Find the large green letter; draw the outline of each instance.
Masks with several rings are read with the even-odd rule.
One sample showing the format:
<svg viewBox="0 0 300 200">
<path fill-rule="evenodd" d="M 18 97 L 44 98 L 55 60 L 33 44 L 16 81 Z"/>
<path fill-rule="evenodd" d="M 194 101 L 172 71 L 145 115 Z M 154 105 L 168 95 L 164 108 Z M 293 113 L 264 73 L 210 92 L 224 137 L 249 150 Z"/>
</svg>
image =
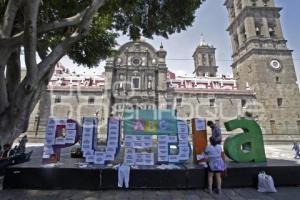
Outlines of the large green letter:
<svg viewBox="0 0 300 200">
<path fill-rule="evenodd" d="M 234 135 L 227 138 L 224 143 L 224 151 L 227 156 L 233 160 L 237 162 L 266 162 L 266 158 L 262 133 L 260 126 L 253 120 L 237 119 L 224 123 L 227 131 L 232 131 L 236 129 L 240 128 L 245 132 L 238 134 Z"/>
</svg>

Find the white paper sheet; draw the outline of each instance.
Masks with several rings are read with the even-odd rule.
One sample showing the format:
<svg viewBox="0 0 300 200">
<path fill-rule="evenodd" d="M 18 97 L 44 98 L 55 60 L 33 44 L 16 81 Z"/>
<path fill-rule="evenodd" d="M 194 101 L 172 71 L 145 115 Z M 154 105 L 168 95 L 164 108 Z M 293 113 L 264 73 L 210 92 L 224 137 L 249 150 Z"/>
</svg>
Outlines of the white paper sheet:
<svg viewBox="0 0 300 200">
<path fill-rule="evenodd" d="M 196 127 L 196 131 L 201 131 L 206 130 L 205 120 L 203 119 L 196 119 L 195 122 Z"/>
</svg>

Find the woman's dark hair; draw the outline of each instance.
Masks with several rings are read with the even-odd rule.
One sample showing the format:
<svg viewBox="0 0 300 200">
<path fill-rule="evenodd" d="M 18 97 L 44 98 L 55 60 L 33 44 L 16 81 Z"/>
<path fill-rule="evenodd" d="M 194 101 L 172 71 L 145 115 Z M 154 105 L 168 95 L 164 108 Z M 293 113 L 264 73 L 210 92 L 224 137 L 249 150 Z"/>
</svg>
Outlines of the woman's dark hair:
<svg viewBox="0 0 300 200">
<path fill-rule="evenodd" d="M 210 126 L 212 126 L 214 124 L 213 121 L 207 121 L 207 125 Z"/>
<path fill-rule="evenodd" d="M 212 146 L 216 146 L 218 143 L 219 142 L 215 141 L 216 140 L 212 137 L 209 138 L 210 143 Z"/>
</svg>

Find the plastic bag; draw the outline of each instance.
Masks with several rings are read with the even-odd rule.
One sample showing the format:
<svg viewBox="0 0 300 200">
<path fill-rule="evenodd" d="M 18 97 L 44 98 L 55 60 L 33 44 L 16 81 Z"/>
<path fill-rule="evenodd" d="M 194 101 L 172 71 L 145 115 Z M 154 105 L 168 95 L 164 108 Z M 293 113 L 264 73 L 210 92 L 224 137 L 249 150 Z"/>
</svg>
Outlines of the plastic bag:
<svg viewBox="0 0 300 200">
<path fill-rule="evenodd" d="M 273 178 L 269 175 L 268 175 L 264 172 L 260 172 L 258 175 L 258 192 L 269 192 L 273 193 L 277 192 L 276 187 L 275 189 Z"/>
</svg>

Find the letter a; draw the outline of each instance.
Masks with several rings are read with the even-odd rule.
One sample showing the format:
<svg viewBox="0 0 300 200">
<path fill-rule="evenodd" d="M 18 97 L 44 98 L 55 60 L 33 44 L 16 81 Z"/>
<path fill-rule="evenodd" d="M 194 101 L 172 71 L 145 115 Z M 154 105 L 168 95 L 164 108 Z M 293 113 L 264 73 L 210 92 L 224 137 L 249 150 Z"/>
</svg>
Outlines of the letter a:
<svg viewBox="0 0 300 200">
<path fill-rule="evenodd" d="M 237 119 L 224 123 L 227 131 L 232 131 L 236 129 L 240 128 L 245 132 L 238 134 L 234 135 L 227 138 L 224 143 L 224 151 L 227 156 L 233 160 L 237 162 L 266 162 L 266 157 L 265 153 L 263 137 L 261 129 L 259 125 L 253 120 L 240 119 L 240 120 Z"/>
</svg>

